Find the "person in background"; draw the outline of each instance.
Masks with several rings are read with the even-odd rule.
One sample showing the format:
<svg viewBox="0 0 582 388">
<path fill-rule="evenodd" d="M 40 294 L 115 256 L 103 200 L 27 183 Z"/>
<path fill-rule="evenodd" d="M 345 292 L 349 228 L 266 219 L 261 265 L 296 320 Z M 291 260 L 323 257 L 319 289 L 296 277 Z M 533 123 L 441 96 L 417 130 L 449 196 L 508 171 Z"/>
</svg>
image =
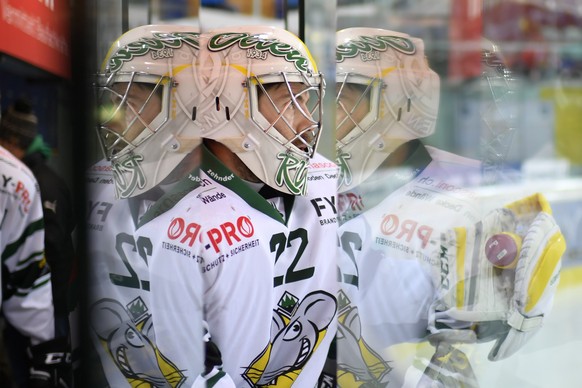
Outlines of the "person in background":
<svg viewBox="0 0 582 388">
<path fill-rule="evenodd" d="M 0 252 L 2 256 L 1 281 L 2 312 L 5 320 L 28 340 L 24 346 L 30 356 L 29 370 L 24 370 L 25 375 L 23 381 L 17 381 L 19 387 L 38 388 L 70 387 L 70 367 L 67 343 L 60 338 L 55 338 L 54 312 L 52 296 L 50 273 L 44 253 L 44 235 L 42 207 L 38 185 L 31 171 L 13 155 L 0 145 L 0 172 L 2 179 L 0 190 L 0 224 L 2 228 L 0 235 Z"/>
<path fill-rule="evenodd" d="M 47 263 L 50 269 L 54 312 L 55 337 L 65 343 L 69 343 L 69 322 L 68 318 L 69 280 L 74 258 L 73 230 L 75 229 L 72 197 L 64 179 L 47 164 L 50 154 L 50 150 L 38 132 L 38 120 L 29 102 L 24 99 L 17 99 L 3 112 L 0 124 L 0 144 L 28 167 L 34 175 L 39 185 L 45 231 L 44 236 L 44 250 Z M 28 339 L 8 321 L 5 328 L 4 337 L 14 369 L 15 379 L 19 382 L 26 381 L 28 358 L 25 345 Z"/>
</svg>

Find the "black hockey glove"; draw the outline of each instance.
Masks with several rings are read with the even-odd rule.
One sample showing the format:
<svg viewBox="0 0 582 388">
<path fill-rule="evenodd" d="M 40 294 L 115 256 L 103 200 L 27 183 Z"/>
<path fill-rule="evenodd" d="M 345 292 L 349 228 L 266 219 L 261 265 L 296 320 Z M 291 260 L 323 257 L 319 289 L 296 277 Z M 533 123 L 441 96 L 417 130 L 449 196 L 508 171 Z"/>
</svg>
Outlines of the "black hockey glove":
<svg viewBox="0 0 582 388">
<path fill-rule="evenodd" d="M 47 341 L 29 348 L 29 355 L 31 358 L 31 364 L 28 388 L 70 388 L 72 379 L 71 356 L 66 338 L 62 337 Z"/>
</svg>

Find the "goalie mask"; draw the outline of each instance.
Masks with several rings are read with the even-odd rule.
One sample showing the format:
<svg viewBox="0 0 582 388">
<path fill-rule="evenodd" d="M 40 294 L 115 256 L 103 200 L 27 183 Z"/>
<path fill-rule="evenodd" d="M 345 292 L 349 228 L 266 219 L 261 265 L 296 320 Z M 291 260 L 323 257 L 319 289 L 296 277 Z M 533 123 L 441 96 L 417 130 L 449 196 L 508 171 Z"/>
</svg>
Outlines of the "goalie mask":
<svg viewBox="0 0 582 388">
<path fill-rule="evenodd" d="M 264 183 L 279 191 L 295 195 L 306 194 L 307 172 L 310 157 L 314 155 L 320 134 L 321 102 L 324 87 L 323 79 L 303 42 L 290 32 L 276 27 L 252 26 L 215 30 L 203 38 L 199 71 L 208 83 L 202 92 L 203 112 L 196 120 L 203 126 L 204 136 L 222 143 L 238 156 L 250 171 Z"/>
<path fill-rule="evenodd" d="M 171 25 L 150 25 L 136 28 L 121 36 L 111 47 L 106 57 L 96 83 L 99 112 L 98 137 L 105 157 L 111 162 L 115 179 L 116 195 L 120 198 L 132 197 L 145 192 L 162 182 L 196 146 L 201 143 L 199 126 L 192 119 L 198 103 L 199 89 L 195 71 L 195 65 L 199 50 L 199 35 L 192 27 Z"/>
<path fill-rule="evenodd" d="M 350 28 L 339 31 L 336 36 L 336 88 L 337 116 L 336 121 L 337 157 L 341 172 L 339 191 L 342 192 L 358 185 L 372 174 L 395 148 L 407 141 L 431 135 L 435 129 L 439 103 L 440 83 L 438 75 L 430 69 L 424 54 L 424 46 L 423 41 L 403 33 L 373 28 Z"/>
</svg>

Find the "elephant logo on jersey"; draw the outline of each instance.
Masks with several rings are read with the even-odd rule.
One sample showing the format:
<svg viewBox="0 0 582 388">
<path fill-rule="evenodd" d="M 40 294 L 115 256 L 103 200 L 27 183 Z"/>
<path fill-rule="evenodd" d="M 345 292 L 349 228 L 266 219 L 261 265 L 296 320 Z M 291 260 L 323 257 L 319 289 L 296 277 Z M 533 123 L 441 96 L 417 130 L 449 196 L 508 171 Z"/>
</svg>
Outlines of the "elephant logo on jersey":
<svg viewBox="0 0 582 388">
<path fill-rule="evenodd" d="M 350 305 L 350 301 L 346 295 L 340 291 L 339 297 L 338 330 L 336 338 L 338 350 L 337 355 L 337 365 L 338 387 L 344 387 L 367 386 L 373 387 L 380 386 L 385 387 L 388 383 L 387 376 L 392 369 L 387 362 L 383 360 L 381 356 L 375 352 L 370 347 L 361 336 L 361 323 L 357 308 Z"/>
<path fill-rule="evenodd" d="M 274 311 L 271 329 L 271 340 L 263 352 L 246 369 L 242 376 L 252 387 L 287 387 L 291 386 L 308 360 L 326 335 L 328 327 L 335 315 L 337 302 L 333 296 L 323 291 L 317 291 L 309 294 L 301 301 L 290 293 L 285 293 L 278 303 L 279 308 Z"/>
<path fill-rule="evenodd" d="M 91 324 L 106 351 L 132 387 L 148 388 L 152 387 L 167 386 L 175 388 L 182 386 L 185 380 L 184 374 L 168 359 L 163 355 L 155 345 L 154 330 L 152 323 L 151 316 L 147 311 L 147 307 L 139 297 L 128 305 L 128 309 L 124 308 L 118 301 L 111 299 L 103 299 L 95 303 L 91 309 Z"/>
<path fill-rule="evenodd" d="M 120 199 L 129 197 L 136 188 L 142 189 L 146 183 L 146 177 L 140 162 L 143 162 L 143 156 L 131 154 L 128 158 L 120 161 L 112 161 L 113 172 L 116 188 Z"/>
</svg>

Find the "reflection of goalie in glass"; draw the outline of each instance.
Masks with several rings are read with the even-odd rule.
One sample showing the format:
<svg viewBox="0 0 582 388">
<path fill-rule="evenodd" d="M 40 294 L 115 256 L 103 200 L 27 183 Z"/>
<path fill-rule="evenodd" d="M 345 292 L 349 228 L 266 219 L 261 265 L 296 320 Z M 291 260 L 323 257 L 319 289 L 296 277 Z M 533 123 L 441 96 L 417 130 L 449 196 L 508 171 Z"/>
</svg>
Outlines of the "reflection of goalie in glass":
<svg viewBox="0 0 582 388">
<path fill-rule="evenodd" d="M 131 315 L 118 301 L 111 299 L 102 299 L 94 304 L 91 308 L 91 312 L 96 315 L 91 321 L 92 326 L 103 345 L 109 353 L 113 361 L 126 378 L 136 384 L 150 384 L 154 386 L 160 386 L 167 385 L 173 387 L 181 386 L 185 378 L 182 372 L 165 357 L 155 344 L 154 329 L 151 314 L 145 314 L 138 323 Z"/>
<path fill-rule="evenodd" d="M 367 28 L 352 28 L 337 33 L 337 139 L 338 163 L 342 169 L 338 203 L 342 225 L 338 231 L 342 253 L 339 260 L 344 309 L 350 312 L 350 319 L 341 320 L 341 310 L 338 333 L 353 333 L 364 362 L 353 365 L 354 341 L 347 341 L 348 336 L 337 336 L 339 386 L 350 386 L 354 381 L 372 384 L 416 384 L 423 374 L 431 383 L 477 385 L 471 366 L 461 350 L 450 345 L 482 339 L 498 340 L 490 359 L 504 358 L 518 349 L 503 343 L 508 328 L 507 321 L 494 328 L 486 323 L 494 316 L 501 322 L 509 316 L 509 300 L 513 293 L 513 279 L 505 286 L 485 257 L 483 244 L 489 236 L 501 232 L 513 232 L 519 224 L 525 235 L 534 229 L 531 215 L 544 214 L 544 225 L 535 244 L 552 245 L 547 235 L 561 236 L 549 214 L 549 207 L 542 196 L 533 196 L 518 202 L 527 204 L 525 212 L 504 208 L 484 217 L 474 187 L 482 183 L 483 163 L 426 145 L 419 139 L 433 134 L 437 118 L 440 88 L 438 76 L 427 65 L 422 40 L 398 32 Z M 493 96 L 493 110 L 502 100 L 499 82 L 509 79 L 483 74 Z M 402 344 L 423 341 L 428 337 L 438 349 L 432 360 L 429 346 L 420 345 L 423 356 L 414 360 L 414 349 Z M 558 248 L 547 271 L 548 278 L 558 270 L 560 253 Z M 520 257 L 523 268 L 544 258 Z M 549 280 L 540 287 L 546 295 L 552 294 L 554 285 Z M 504 291 L 495 293 L 478 288 L 482 283 Z M 488 141 L 491 147 L 501 136 L 496 131 Z M 494 133 L 496 125 L 490 114 L 490 128 Z M 372 369 L 381 365 L 384 374 Z M 465 314 L 472 309 L 482 315 Z M 441 362 L 446 359 L 457 360 L 453 363 Z M 493 300 L 492 306 L 482 300 Z M 378 363 L 378 354 L 385 363 Z M 499 162 L 492 158 L 491 166 Z M 452 290 L 464 291 L 456 295 Z"/>
<path fill-rule="evenodd" d="M 433 258 L 438 256 L 437 232 L 441 226 L 471 224 L 479 218 L 479 210 L 474 200 L 475 195 L 468 189 L 480 176 L 480 162 L 425 145 L 420 139 L 433 134 L 436 126 L 440 93 L 439 77 L 428 65 L 422 40 L 398 32 L 367 28 L 355 28 L 338 32 L 336 92 L 337 104 L 337 139 L 338 163 L 342 170 L 339 189 L 339 207 L 342 224 L 339 230 L 342 249 L 350 259 L 340 258 L 344 299 L 351 318 L 340 322 L 338 332 L 347 334 L 338 339 L 338 365 L 356 377 L 343 374 L 339 384 L 349 386 L 348 378 L 378 384 L 403 383 L 405 365 L 412 360 L 398 360 L 392 352 L 399 343 L 422 340 L 426 333 L 429 307 L 436 290 L 431 277 Z M 353 365 L 352 337 L 357 340 L 363 362 L 359 365 Z M 361 365 L 367 365 L 368 371 L 363 371 Z"/>
<path fill-rule="evenodd" d="M 199 104 L 198 74 L 194 65 L 199 54 L 198 41 L 199 34 L 189 26 L 163 25 L 145 25 L 130 30 L 113 43 L 95 80 L 98 113 L 97 134 L 104 158 L 88 169 L 87 202 L 90 208 L 87 217 L 88 264 L 89 284 L 87 304 L 92 308 L 89 318 L 91 346 L 95 354 L 87 371 L 99 371 L 92 377 L 109 386 L 191 386 L 202 371 L 204 363 L 202 313 L 198 308 L 188 308 L 189 326 L 181 330 L 155 323 L 161 313 L 152 285 L 152 279 L 163 275 L 149 271 L 157 256 L 169 261 L 173 257 L 184 257 L 181 253 L 164 249 L 155 241 L 165 235 L 159 231 L 170 208 L 161 206 L 180 189 L 184 191 L 200 164 L 200 126 L 193 121 L 193 108 Z M 190 293 L 190 300 L 196 300 L 202 293 Z M 148 234 L 148 227 L 156 232 Z"/>
</svg>

